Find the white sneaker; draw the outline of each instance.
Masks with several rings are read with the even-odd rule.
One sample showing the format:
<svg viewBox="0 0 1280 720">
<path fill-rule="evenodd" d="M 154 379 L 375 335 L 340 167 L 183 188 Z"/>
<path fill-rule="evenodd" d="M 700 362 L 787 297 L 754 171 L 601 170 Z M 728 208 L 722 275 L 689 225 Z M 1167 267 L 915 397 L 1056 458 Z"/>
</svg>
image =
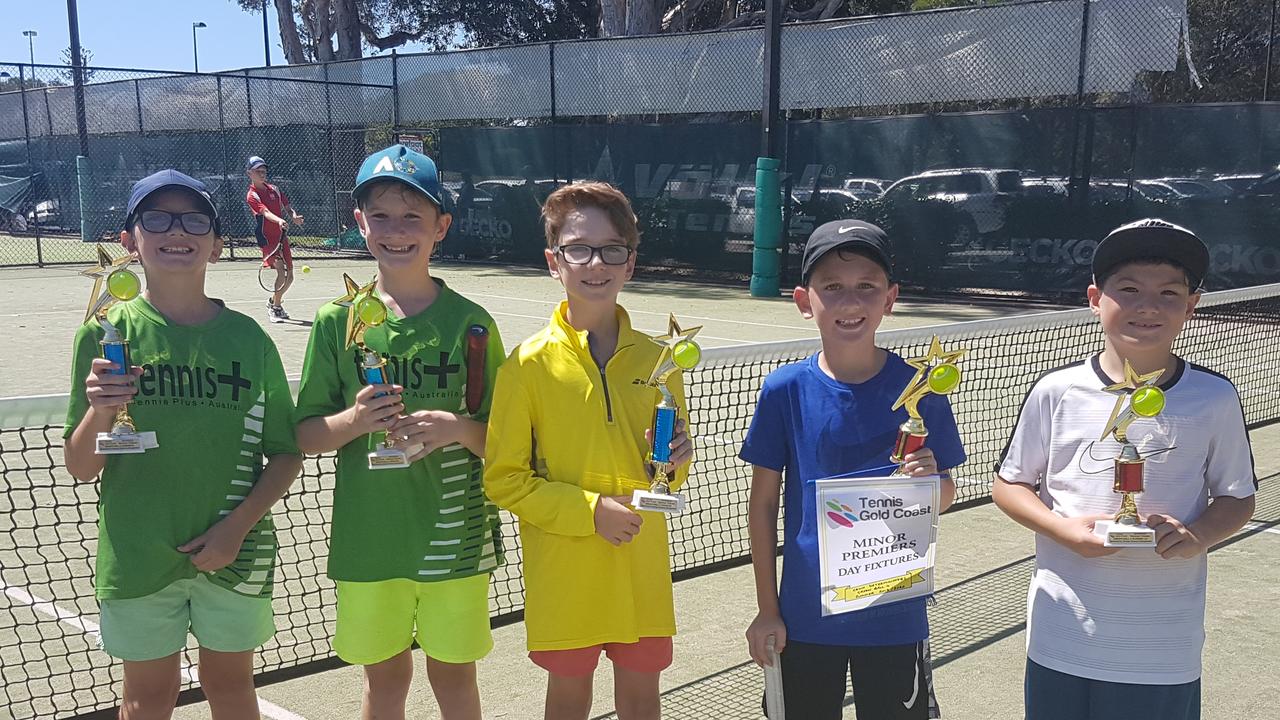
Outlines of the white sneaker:
<svg viewBox="0 0 1280 720">
<path fill-rule="evenodd" d="M 268 304 L 268 317 L 270 322 L 277 323 L 283 322 L 288 318 L 283 314 L 283 310 L 279 306 Z"/>
<path fill-rule="evenodd" d="M 282 321 L 291 319 L 287 312 L 284 309 L 282 305 L 275 306 L 275 311 L 278 318 Z"/>
</svg>

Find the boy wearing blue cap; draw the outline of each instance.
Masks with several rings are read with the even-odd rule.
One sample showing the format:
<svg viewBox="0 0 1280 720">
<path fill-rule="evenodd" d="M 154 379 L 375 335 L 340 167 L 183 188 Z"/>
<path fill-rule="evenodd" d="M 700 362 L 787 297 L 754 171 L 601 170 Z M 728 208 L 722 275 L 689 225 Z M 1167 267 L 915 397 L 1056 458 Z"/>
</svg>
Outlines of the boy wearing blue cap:
<svg viewBox="0 0 1280 720">
<path fill-rule="evenodd" d="M 121 717 L 169 717 L 180 686 L 180 656 L 189 632 L 199 640 L 199 679 L 215 717 L 257 717 L 252 655 L 274 632 L 271 601 L 276 542 L 270 509 L 295 479 L 302 464 L 292 434 L 292 401 L 277 348 L 256 322 L 204 294 L 206 269 L 222 250 L 215 208 L 203 183 L 169 169 L 139 181 L 133 188 L 120 243 L 140 261 L 148 282 L 142 296 L 109 309 L 108 319 L 129 341 L 134 365 L 125 373 L 98 354 L 104 331 L 96 321 L 81 327 L 75 338 L 71 397 L 64 434 L 66 467 L 76 479 L 88 482 L 100 477 L 99 529 L 95 579 L 103 650 L 125 662 Z M 139 427 L 157 430 L 158 445 L 140 454 L 96 455 L 96 434 L 110 430 L 116 409 L 127 402 Z"/>
<path fill-rule="evenodd" d="M 348 345 L 348 306 L 330 303 L 320 308 L 313 324 L 299 394 L 297 440 L 305 453 L 338 452 L 328 573 L 337 583 L 338 608 L 334 650 L 344 661 L 365 666 L 364 718 L 403 718 L 414 665 L 410 647 L 415 640 L 427 655 L 428 678 L 445 719 L 481 719 L 474 663 L 492 649 L 488 611 L 488 579 L 502 558 L 497 509 L 486 500 L 480 481 L 494 374 L 505 356 L 496 326 L 487 312 L 430 275 L 430 255 L 448 231 L 452 217 L 442 210 L 440 181 L 433 160 L 400 144 L 367 157 L 357 176 L 355 219 L 379 268 L 375 286 L 369 291 L 388 307 L 387 321 L 364 332 L 363 345 L 385 359 L 391 384 L 364 385 L 361 349 Z M 408 453 L 408 467 L 371 470 L 367 457 L 375 442 L 371 434 L 385 432 Z"/>
</svg>

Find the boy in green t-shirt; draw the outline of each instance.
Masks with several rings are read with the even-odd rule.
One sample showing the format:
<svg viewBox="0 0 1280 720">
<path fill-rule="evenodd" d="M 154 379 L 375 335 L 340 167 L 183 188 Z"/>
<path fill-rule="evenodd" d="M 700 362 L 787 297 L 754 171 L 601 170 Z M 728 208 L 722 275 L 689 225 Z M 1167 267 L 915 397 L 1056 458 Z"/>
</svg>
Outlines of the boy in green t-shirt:
<svg viewBox="0 0 1280 720">
<path fill-rule="evenodd" d="M 505 355 L 497 329 L 488 313 L 430 275 L 430 254 L 448 231 L 452 216 L 442 211 L 439 178 L 432 160 L 399 144 L 369 156 L 361 166 L 354 191 L 357 223 L 379 268 L 374 293 L 388 308 L 387 321 L 364 332 L 363 345 L 384 359 L 391 384 L 365 385 L 360 345 L 348 343 L 348 306 L 326 303 L 317 313 L 306 354 L 299 396 L 297 439 L 307 453 L 338 451 L 328 575 L 337 582 L 338 608 L 334 650 L 344 661 L 365 666 L 364 717 L 402 718 L 414 666 L 410 648 L 415 638 L 427 655 L 428 678 L 445 719 L 481 718 L 474 663 L 492 649 L 488 610 L 488 579 L 502 557 L 497 512 L 482 493 L 481 474 L 493 378 Z M 367 457 L 385 430 L 408 454 L 409 467 L 370 470 Z M 487 335 L 487 346 L 474 340 Z"/>
<path fill-rule="evenodd" d="M 75 338 L 72 388 L 65 433 L 65 466 L 76 479 L 89 482 L 101 475 L 96 580 L 102 648 L 124 662 L 123 717 L 167 717 L 175 705 L 180 683 L 180 656 L 189 631 L 199 640 L 199 679 L 215 717 L 257 717 L 251 654 L 274 633 L 271 599 L 276 543 L 270 509 L 295 479 L 302 465 L 292 434 L 292 401 L 277 348 L 256 322 L 204 294 L 206 268 L 221 252 L 215 208 L 203 183 L 167 169 L 139 181 L 133 188 L 120 243 L 140 260 L 148 283 L 142 296 L 108 311 L 108 319 L 129 341 L 134 366 L 126 373 L 99 356 L 103 329 L 95 320 L 81 327 Z M 110 430 L 116 409 L 126 402 L 139 429 L 155 431 L 158 445 L 140 454 L 100 455 L 95 452 L 96 434 Z"/>
</svg>

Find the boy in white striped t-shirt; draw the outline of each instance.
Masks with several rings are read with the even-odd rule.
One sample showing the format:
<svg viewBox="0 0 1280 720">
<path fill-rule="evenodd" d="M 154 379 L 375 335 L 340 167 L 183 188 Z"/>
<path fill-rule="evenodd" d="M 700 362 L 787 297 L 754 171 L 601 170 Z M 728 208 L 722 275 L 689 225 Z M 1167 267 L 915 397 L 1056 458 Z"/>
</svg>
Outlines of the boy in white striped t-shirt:
<svg viewBox="0 0 1280 720">
<path fill-rule="evenodd" d="M 1208 548 L 1239 530 L 1253 513 L 1256 478 L 1239 396 L 1229 379 L 1172 354 L 1172 344 L 1197 303 L 1209 263 L 1207 248 L 1191 231 L 1160 220 L 1142 220 L 1117 228 L 1098 245 L 1093 262 L 1094 284 L 1087 289 L 1090 306 L 1102 323 L 1105 339 L 1101 354 L 1045 373 L 1026 396 L 1013 434 L 997 466 L 993 494 L 996 504 L 1013 519 L 1036 531 L 1037 565 L 1029 591 L 1025 707 L 1027 720 L 1198 719 Z M 1156 382 L 1166 395 L 1165 411 L 1153 418 L 1139 418 L 1128 428 L 1128 439 L 1146 459 L 1144 492 L 1137 496 L 1138 517 L 1155 530 L 1156 548 L 1105 548 L 1093 525 L 1115 516 L 1121 497 L 1112 490 L 1117 440 L 1101 437 L 1117 398 L 1103 389 L 1123 379 L 1126 361 L 1139 376 L 1163 370 Z"/>
</svg>

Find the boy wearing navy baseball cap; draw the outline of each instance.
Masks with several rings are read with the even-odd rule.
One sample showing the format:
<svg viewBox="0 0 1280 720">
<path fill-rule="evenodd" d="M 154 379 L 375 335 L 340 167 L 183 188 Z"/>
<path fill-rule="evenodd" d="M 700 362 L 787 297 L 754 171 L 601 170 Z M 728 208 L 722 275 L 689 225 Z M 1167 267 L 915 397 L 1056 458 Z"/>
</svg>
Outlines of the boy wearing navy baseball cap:
<svg viewBox="0 0 1280 720">
<path fill-rule="evenodd" d="M 1143 219 L 1117 227 L 1097 246 L 1093 260 L 1094 283 L 1086 289 L 1090 306 L 1102 325 L 1103 343 L 1098 354 L 1042 374 L 1025 397 L 1015 429 L 996 466 L 993 500 L 1012 519 L 1036 533 L 1036 567 L 1028 596 L 1027 653 L 1024 684 L 1025 717 L 1034 720 L 1111 720 L 1134 717 L 1159 717 L 1163 720 L 1199 720 L 1201 711 L 1201 675 L 1208 549 L 1238 531 L 1253 515 L 1257 479 L 1237 388 L 1225 376 L 1175 355 L 1172 346 L 1196 307 L 1211 259 L 1204 243 L 1187 229 L 1159 219 Z M 1138 520 L 1154 531 L 1155 547 L 1108 547 L 1095 524 L 1113 519 L 1123 500 L 1116 491 L 1120 442 L 1102 431 L 1112 425 L 1126 395 L 1133 397 L 1138 387 L 1159 389 L 1168 408 L 1161 415 L 1135 418 L 1125 432 L 1144 463 L 1134 510 Z"/>
<path fill-rule="evenodd" d="M 877 347 L 874 334 L 897 300 L 899 285 L 893 280 L 892 245 L 882 228 L 856 219 L 826 223 L 812 232 L 803 252 L 800 284 L 792 293 L 801 315 L 816 322 L 822 350 L 802 361 L 777 368 L 765 379 L 739 458 L 753 466 L 748 514 L 758 613 L 747 631 L 749 655 L 760 665 L 772 664 L 769 639 L 779 654 L 786 716 L 818 720 L 843 718 L 846 682 L 853 682 L 858 720 L 922 720 L 938 716 L 932 685 L 925 597 L 834 615 L 823 615 L 816 522 L 812 515 L 818 479 L 845 476 L 875 477 L 889 474 L 898 428 L 908 418 L 905 408 L 893 409 L 894 401 L 916 372 L 897 353 Z M 940 512 L 951 505 L 956 489 L 949 471 L 963 463 L 966 456 L 947 397 L 931 394 L 918 405 L 929 429 L 928 445 L 905 456 L 902 473 L 914 476 L 940 475 Z M 785 505 L 783 574 L 778 583 L 776 544 L 780 505 Z"/>
<path fill-rule="evenodd" d="M 494 376 L 505 355 L 496 325 L 488 313 L 431 275 L 430 256 L 450 227 L 451 215 L 442 210 L 439 178 L 433 160 L 400 144 L 370 155 L 360 169 L 355 185 L 356 221 L 377 264 L 377 281 L 370 293 L 387 305 L 387 321 L 366 331 L 363 343 L 386 360 L 389 384 L 364 385 L 358 347 L 348 347 L 348 306 L 330 303 L 321 307 L 314 321 L 299 389 L 297 440 L 308 453 L 338 451 L 328 575 L 337 582 L 338 608 L 334 650 L 344 661 L 365 666 L 364 717 L 403 718 L 414 662 L 410 648 L 415 640 L 427 656 L 428 679 L 445 718 L 482 718 L 474 664 L 491 650 L 488 599 L 489 574 L 502 560 L 497 509 L 486 500 L 480 480 Z M 407 468 L 370 470 L 371 433 L 384 431 L 409 453 Z"/>
<path fill-rule="evenodd" d="M 275 633 L 271 603 L 276 542 L 270 510 L 298 475 L 302 463 L 293 438 L 292 399 L 277 349 L 258 323 L 205 294 L 206 269 L 222 250 L 216 209 L 204 184 L 175 170 L 162 170 L 133 185 L 120 243 L 142 263 L 147 287 L 139 297 L 110 308 L 107 319 L 129 340 L 134 367 L 122 369 L 99 356 L 103 329 L 95 322 L 86 323 L 76 334 L 64 456 L 68 471 L 81 482 L 99 481 L 99 526 L 95 579 L 103 650 L 124 663 L 122 715 L 168 718 L 179 692 L 181 655 L 189 632 L 199 641 L 199 676 L 214 715 L 220 717 L 257 717 L 251 655 Z M 110 429 L 116 408 L 132 401 L 131 413 L 140 427 L 155 428 L 159 445 L 139 454 L 98 455 L 95 451 L 95 436 Z"/>
</svg>

